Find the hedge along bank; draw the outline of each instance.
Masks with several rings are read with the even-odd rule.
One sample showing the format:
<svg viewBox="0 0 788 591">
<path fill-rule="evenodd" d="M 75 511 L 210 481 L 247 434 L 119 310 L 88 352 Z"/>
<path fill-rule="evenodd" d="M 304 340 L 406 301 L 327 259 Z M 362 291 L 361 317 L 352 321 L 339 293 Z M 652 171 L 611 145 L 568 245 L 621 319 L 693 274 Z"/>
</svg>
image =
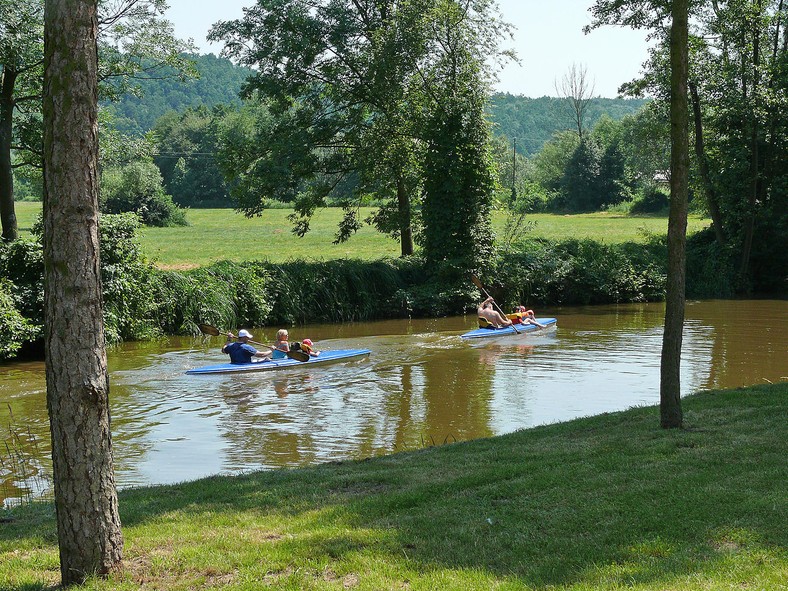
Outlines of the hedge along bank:
<svg viewBox="0 0 788 591">
<path fill-rule="evenodd" d="M 166 334 L 199 334 L 198 323 L 205 322 L 219 326 L 256 326 L 358 321 L 403 317 L 437 317 L 463 313 L 476 307 L 480 293 L 469 279 L 452 284 L 438 278 L 453 275 L 428 269 L 420 256 L 372 261 L 344 259 L 319 262 L 292 261 L 276 265 L 263 261 L 236 262 L 224 261 L 186 272 L 160 271 L 143 255 L 136 236 L 140 223 L 134 214 L 102 215 L 101 233 L 102 273 L 105 309 L 105 328 L 109 342 L 150 339 Z M 654 239 L 644 244 L 609 245 L 590 240 L 555 241 L 534 239 L 521 242 L 513 249 L 497 253 L 489 268 L 478 273 L 502 307 L 521 303 L 529 305 L 576 305 L 656 301 L 663 299 L 666 252 L 664 240 Z M 43 309 L 43 263 L 39 241 L 20 240 L 0 245 L 0 320 L 0 354 L 4 359 L 35 351 L 42 335 Z M 688 282 L 689 297 L 724 296 L 726 261 L 710 262 L 708 256 L 687 257 L 704 265 L 701 273 L 687 272 L 696 286 L 717 291 L 710 293 L 692 293 L 692 281 Z"/>
</svg>

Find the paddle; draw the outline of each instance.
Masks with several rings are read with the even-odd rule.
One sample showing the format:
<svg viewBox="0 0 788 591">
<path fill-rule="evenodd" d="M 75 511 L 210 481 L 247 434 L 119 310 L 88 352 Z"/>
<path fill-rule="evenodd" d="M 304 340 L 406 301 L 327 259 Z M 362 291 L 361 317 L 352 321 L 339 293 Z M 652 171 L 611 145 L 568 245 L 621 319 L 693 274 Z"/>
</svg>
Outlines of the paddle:
<svg viewBox="0 0 788 591">
<path fill-rule="evenodd" d="M 208 324 L 199 323 L 198 326 L 202 333 L 212 336 L 219 336 L 227 333 L 222 333 L 217 327 Z M 283 353 L 289 358 L 302 362 L 309 361 L 310 357 L 308 354 L 302 351 L 288 351 Z M 273 351 L 275 348 L 265 344 L 251 340 L 249 342 Z"/>
<path fill-rule="evenodd" d="M 491 297 L 484 287 L 481 281 L 475 275 L 471 275 L 471 278 L 474 284 L 484 293 L 487 298 Z M 498 305 L 496 301 L 493 299 L 493 303 L 503 317 L 506 318 L 506 315 L 503 311 Z M 514 331 L 518 334 L 521 332 L 516 328 L 516 326 L 513 322 L 511 325 Z"/>
</svg>

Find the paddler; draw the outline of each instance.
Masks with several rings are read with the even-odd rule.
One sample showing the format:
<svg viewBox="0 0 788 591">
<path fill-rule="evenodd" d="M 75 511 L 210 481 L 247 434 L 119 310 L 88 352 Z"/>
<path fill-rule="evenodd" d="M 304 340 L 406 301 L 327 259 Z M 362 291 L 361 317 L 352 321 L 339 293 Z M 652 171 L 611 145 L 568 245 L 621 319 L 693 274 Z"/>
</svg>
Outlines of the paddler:
<svg viewBox="0 0 788 591">
<path fill-rule="evenodd" d="M 256 349 L 248 342 L 253 336 L 247 329 L 241 329 L 238 334 L 236 342 L 232 340 L 237 337 L 231 332 L 227 333 L 227 342 L 222 347 L 221 351 L 226 354 L 230 355 L 231 363 L 236 364 L 245 364 L 252 363 L 252 359 L 256 357 L 261 358 L 265 361 L 270 361 L 272 353 L 269 351 L 265 352 L 261 352 Z"/>
<path fill-rule="evenodd" d="M 484 321 L 493 328 L 501 328 L 512 325 L 512 321 L 502 316 L 498 311 L 493 308 L 492 302 L 495 300 L 490 296 L 478 305 L 477 314 L 480 320 L 480 327 Z"/>
</svg>

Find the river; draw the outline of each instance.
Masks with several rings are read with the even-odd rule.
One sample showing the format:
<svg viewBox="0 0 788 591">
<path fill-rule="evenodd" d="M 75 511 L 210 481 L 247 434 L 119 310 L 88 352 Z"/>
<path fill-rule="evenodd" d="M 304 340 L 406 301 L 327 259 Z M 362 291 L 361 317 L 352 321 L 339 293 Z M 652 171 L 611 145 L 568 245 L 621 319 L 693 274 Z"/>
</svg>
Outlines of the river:
<svg viewBox="0 0 788 591">
<path fill-rule="evenodd" d="M 243 375 L 185 375 L 186 369 L 226 361 L 219 349 L 224 339 L 173 337 L 150 343 L 128 343 L 108 351 L 113 439 L 118 487 L 180 482 L 205 476 L 362 458 L 506 433 L 538 425 L 659 402 L 659 370 L 664 304 L 627 305 L 540 309 L 538 316 L 559 318 L 556 331 L 473 345 L 458 337 L 476 324 L 473 316 L 294 327 L 289 330 L 293 341 L 310 337 L 320 349 L 370 348 L 370 357 L 345 363 Z M 682 393 L 788 380 L 788 301 L 782 300 L 688 301 L 681 364 Z M 49 493 L 50 451 L 43 362 L 25 362 L 0 365 L 0 426 L 5 434 L 5 446 L 0 451 L 0 498 L 9 504 Z M 254 330 L 256 340 L 272 341 L 277 327 Z"/>
</svg>

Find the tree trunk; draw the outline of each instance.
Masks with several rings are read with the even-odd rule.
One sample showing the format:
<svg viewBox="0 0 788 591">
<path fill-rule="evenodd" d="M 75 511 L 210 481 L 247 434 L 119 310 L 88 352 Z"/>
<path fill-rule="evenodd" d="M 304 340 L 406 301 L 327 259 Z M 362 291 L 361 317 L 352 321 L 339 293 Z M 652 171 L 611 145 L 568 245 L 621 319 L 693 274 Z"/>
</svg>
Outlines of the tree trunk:
<svg viewBox="0 0 788 591">
<path fill-rule="evenodd" d="M 681 404 L 680 371 L 681 351 L 685 310 L 686 242 L 689 161 L 687 76 L 688 70 L 688 0 L 674 0 L 672 7 L 672 24 L 670 37 L 671 81 L 670 115 L 671 121 L 671 190 L 668 235 L 668 273 L 666 291 L 666 308 L 661 361 L 660 404 L 661 426 L 665 428 L 681 428 L 683 421 Z"/>
<path fill-rule="evenodd" d="M 688 87 L 690 91 L 692 102 L 694 120 L 695 138 L 695 148 L 696 156 L 698 160 L 699 172 L 707 198 L 710 213 L 717 242 L 721 247 L 725 245 L 725 239 L 723 223 L 719 205 L 719 200 L 715 189 L 710 177 L 708 162 L 705 151 L 701 112 L 696 83 L 688 82 Z"/>
<path fill-rule="evenodd" d="M 397 194 L 400 230 L 401 256 L 404 257 L 412 255 L 414 250 L 411 213 L 410 199 L 409 199 L 404 181 L 400 174 L 397 180 Z"/>
<path fill-rule="evenodd" d="M 45 16 L 44 133 L 44 202 L 45 336 L 47 399 L 51 429 L 54 485 L 62 584 L 82 583 L 87 576 L 106 574 L 121 561 L 123 545 L 113 467 L 109 407 L 109 387 L 103 326 L 98 234 L 97 37 L 96 0 L 46 0 Z"/>
<path fill-rule="evenodd" d="M 744 231 L 739 276 L 740 289 L 746 286 L 755 228 L 755 221 L 760 178 L 759 131 L 759 125 L 760 67 L 760 36 L 759 21 L 762 11 L 761 2 L 756 2 L 758 12 L 753 20 L 753 41 L 752 46 L 753 66 L 753 75 L 751 99 L 753 104 L 751 111 L 750 134 L 751 153 L 750 158 L 750 189 L 748 193 L 747 206 L 744 217 Z"/>
<path fill-rule="evenodd" d="M 11 151 L 13 131 L 13 115 L 14 105 L 13 94 L 18 72 L 5 63 L 0 74 L 0 223 L 2 227 L 2 239 L 8 241 L 16 240 L 18 236 L 18 227 L 15 212 L 13 188 L 13 171 L 11 163 Z"/>
</svg>

